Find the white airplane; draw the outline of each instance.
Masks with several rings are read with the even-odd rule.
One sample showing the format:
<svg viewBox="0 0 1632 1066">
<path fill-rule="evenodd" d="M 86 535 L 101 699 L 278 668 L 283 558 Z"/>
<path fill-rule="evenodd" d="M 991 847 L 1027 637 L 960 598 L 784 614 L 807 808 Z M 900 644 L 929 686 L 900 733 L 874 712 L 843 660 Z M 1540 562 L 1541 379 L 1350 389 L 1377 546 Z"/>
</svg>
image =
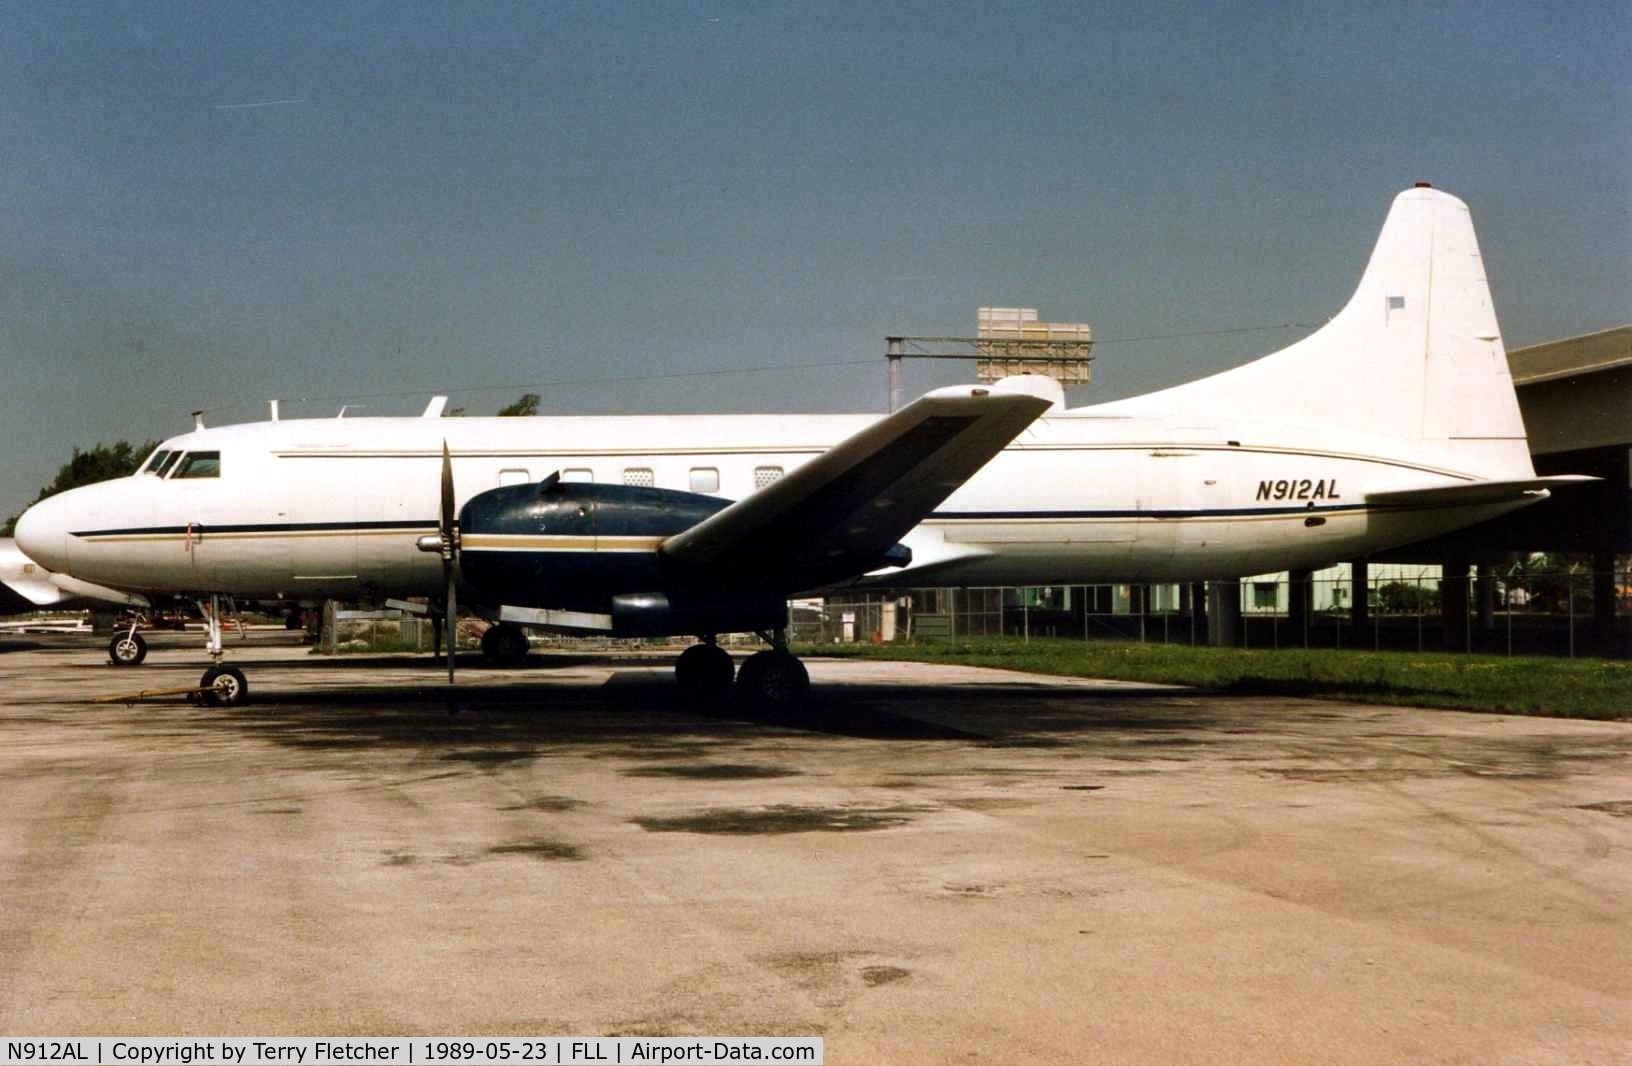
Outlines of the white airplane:
<svg viewBox="0 0 1632 1066">
<path fill-rule="evenodd" d="M 33 507 L 18 521 L 17 538 L 32 558 L 84 579 L 140 590 L 276 599 L 430 597 L 453 613 L 456 596 L 497 622 L 484 646 L 498 656 L 525 649 L 523 625 L 624 636 L 700 635 L 675 667 L 681 685 L 715 691 L 730 685 L 734 666 L 713 635 L 750 629 L 770 635 L 774 648 L 751 656 L 737 674 L 737 687 L 761 704 L 790 701 L 808 680 L 782 639 L 788 596 L 850 583 L 885 586 L 1190 581 L 1327 565 L 1440 534 L 1534 502 L 1568 479 L 1535 476 L 1469 211 L 1457 198 L 1421 185 L 1397 196 L 1353 298 L 1325 327 L 1288 348 L 1227 372 L 1133 399 L 1067 410 L 1008 387 L 938 389 L 894 414 L 441 418 L 437 400 L 422 417 L 289 420 L 196 429 L 164 442 L 134 476 L 62 493 Z M 219 663 L 204 675 L 228 703 L 243 691 L 243 675 Z"/>
</svg>

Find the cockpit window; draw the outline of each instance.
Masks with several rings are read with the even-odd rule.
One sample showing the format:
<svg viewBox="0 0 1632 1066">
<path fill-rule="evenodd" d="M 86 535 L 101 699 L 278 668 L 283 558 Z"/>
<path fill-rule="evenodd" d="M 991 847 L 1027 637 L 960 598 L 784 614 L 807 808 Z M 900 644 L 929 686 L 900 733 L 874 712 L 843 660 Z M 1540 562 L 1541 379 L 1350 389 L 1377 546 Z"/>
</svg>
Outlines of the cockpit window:
<svg viewBox="0 0 1632 1066">
<path fill-rule="evenodd" d="M 220 453 L 216 451 L 196 451 L 187 453 L 176 467 L 172 477 L 176 479 L 189 478 L 214 478 L 220 476 Z"/>
<path fill-rule="evenodd" d="M 171 456 L 172 452 L 166 449 L 160 449 L 155 451 L 146 464 L 142 467 L 141 472 L 148 474 L 155 474 L 159 472 L 167 459 Z"/>
<path fill-rule="evenodd" d="M 175 464 L 182 454 L 180 451 L 171 451 L 156 473 L 161 477 L 165 476 Z"/>
</svg>

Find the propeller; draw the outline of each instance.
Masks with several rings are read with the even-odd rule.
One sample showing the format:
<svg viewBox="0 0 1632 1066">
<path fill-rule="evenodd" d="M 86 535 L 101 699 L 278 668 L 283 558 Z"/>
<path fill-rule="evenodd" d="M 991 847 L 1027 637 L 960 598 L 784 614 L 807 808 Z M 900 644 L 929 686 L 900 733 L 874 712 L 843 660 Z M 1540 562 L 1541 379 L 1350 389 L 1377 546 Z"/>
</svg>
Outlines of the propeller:
<svg viewBox="0 0 1632 1066">
<path fill-rule="evenodd" d="M 447 652 L 448 679 L 450 684 L 454 683 L 457 621 L 456 586 L 459 539 L 456 520 L 454 486 L 450 451 L 444 438 L 442 452 L 439 522 L 437 535 L 418 538 L 417 546 L 420 550 L 437 552 L 441 556 L 444 582 L 444 608 L 443 612 L 444 640 Z"/>
</svg>

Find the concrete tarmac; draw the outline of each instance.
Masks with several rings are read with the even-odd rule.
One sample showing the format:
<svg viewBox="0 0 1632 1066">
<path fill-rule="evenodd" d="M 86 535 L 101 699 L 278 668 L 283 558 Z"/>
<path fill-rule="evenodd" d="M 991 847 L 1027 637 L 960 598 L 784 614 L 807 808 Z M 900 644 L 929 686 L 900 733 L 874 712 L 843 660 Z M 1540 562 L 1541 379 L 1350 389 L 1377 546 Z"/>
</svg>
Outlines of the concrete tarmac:
<svg viewBox="0 0 1632 1066">
<path fill-rule="evenodd" d="M 145 667 L 116 670 L 89 638 L 8 639 L 0 658 L 0 1035 L 822 1035 L 828 1063 L 1628 1063 L 1632 1054 L 1632 725 L 1213 695 L 1191 690 L 918 665 L 812 661 L 814 706 L 797 720 L 772 724 L 678 698 L 665 660 L 589 654 L 537 656 L 521 670 L 464 669 L 455 716 L 429 657 L 317 658 L 298 648 L 252 644 L 231 655 L 249 674 L 253 703 L 230 711 L 183 703 L 95 704 L 92 696 L 194 683 L 203 665 L 191 638 L 159 638 Z"/>
</svg>

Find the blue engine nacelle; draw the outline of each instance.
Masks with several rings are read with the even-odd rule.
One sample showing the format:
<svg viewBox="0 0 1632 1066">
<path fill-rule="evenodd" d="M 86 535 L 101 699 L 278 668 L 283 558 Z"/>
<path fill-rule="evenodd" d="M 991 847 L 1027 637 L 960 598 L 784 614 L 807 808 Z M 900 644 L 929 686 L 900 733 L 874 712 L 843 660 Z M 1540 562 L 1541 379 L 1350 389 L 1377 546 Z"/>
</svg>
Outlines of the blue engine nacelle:
<svg viewBox="0 0 1632 1066">
<path fill-rule="evenodd" d="M 614 636 L 665 636 L 773 629 L 785 625 L 786 605 L 780 594 L 733 587 L 728 578 L 715 575 L 706 582 L 668 566 L 657 550 L 662 541 L 730 505 L 731 500 L 671 490 L 586 483 L 561 483 L 551 478 L 539 483 L 501 487 L 474 496 L 460 512 L 460 576 L 481 600 L 494 604 L 608 614 Z"/>
</svg>

